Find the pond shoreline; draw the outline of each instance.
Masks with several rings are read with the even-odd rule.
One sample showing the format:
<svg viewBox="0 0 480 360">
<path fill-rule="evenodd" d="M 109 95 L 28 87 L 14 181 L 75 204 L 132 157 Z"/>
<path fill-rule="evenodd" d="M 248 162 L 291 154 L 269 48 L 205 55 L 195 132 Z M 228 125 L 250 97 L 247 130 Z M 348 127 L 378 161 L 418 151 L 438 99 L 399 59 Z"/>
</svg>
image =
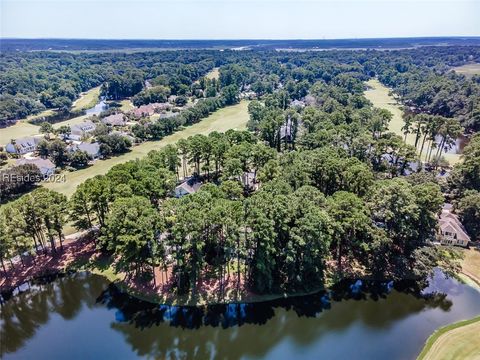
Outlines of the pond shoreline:
<svg viewBox="0 0 480 360">
<path fill-rule="evenodd" d="M 50 255 L 39 255 L 50 268 L 37 267 L 40 272 L 30 274 L 26 281 L 16 285 L 9 297 L 2 293 L 0 299 L 0 303 L 8 304 L 9 300 L 23 294 L 40 290 L 46 285 L 67 279 L 75 280 L 76 276 L 97 276 L 106 280 L 109 285 L 95 301 L 102 304 L 108 309 L 116 309 L 115 316 L 120 322 L 148 324 L 147 327 L 166 321 L 174 321 L 169 326 L 188 327 L 189 321 L 197 315 L 204 314 L 201 318 L 206 321 L 208 313 L 218 311 L 228 313 L 233 312 L 233 322 L 227 326 L 242 325 L 245 320 L 247 325 L 252 321 L 248 315 L 243 319 L 238 317 L 253 306 L 263 309 L 269 309 L 264 316 L 267 322 L 273 315 L 272 310 L 278 307 L 285 309 L 295 309 L 300 316 L 315 317 L 311 311 L 318 312 L 329 309 L 332 303 L 338 304 L 343 303 L 343 299 L 348 300 L 386 299 L 392 290 L 397 291 L 430 301 L 436 302 L 430 298 L 431 294 L 422 292 L 426 289 L 421 286 L 411 285 L 409 281 L 399 281 L 395 282 L 368 280 L 343 279 L 328 288 L 288 294 L 273 294 L 262 296 L 253 294 L 250 298 L 240 298 L 233 301 L 229 300 L 196 304 L 178 301 L 159 303 L 146 294 L 140 294 L 134 291 L 116 274 L 110 272 L 110 268 L 98 269 L 85 267 L 84 264 L 92 264 L 92 261 L 102 261 L 102 256 L 96 249 L 92 238 L 86 236 L 81 239 L 64 244 L 64 251 L 52 260 Z M 171 312 L 184 314 L 179 318 L 171 319 L 166 315 Z M 110 280 L 112 275 L 117 277 L 114 281 Z M 58 265 L 55 273 L 53 265 Z M 264 324 L 260 321 L 251 324 Z M 437 331 L 443 329 L 444 323 Z M 436 277 L 440 271 L 435 271 Z M 415 355 L 419 354 L 422 346 Z M 137 316 L 135 311 L 140 311 Z"/>
<path fill-rule="evenodd" d="M 48 282 L 67 275 L 83 272 L 101 276 L 117 287 L 123 292 L 137 299 L 161 305 L 195 306 L 220 305 L 239 303 L 256 303 L 283 299 L 298 298 L 311 295 L 330 292 L 341 283 L 349 282 L 359 286 L 363 283 L 367 282 L 384 283 L 386 287 L 394 285 L 392 279 L 373 279 L 366 277 L 361 277 L 346 273 L 344 277 L 323 287 L 319 287 L 308 291 L 289 292 L 266 294 L 255 294 L 241 287 L 240 291 L 229 293 L 225 292 L 220 300 L 216 296 L 216 292 L 207 287 L 206 296 L 199 296 L 193 299 L 186 295 L 173 294 L 170 287 L 163 288 L 159 294 L 156 287 L 152 289 L 150 285 L 138 279 L 127 279 L 126 274 L 115 272 L 112 267 L 113 261 L 108 255 L 106 256 L 97 250 L 91 233 L 84 232 L 71 235 L 62 248 L 57 254 L 39 254 L 24 260 L 25 266 L 18 262 L 13 270 L 10 265 L 7 270 L 8 276 L 2 271 L 2 278 L 0 282 L 0 300 L 9 298 L 23 292 L 22 288 L 28 287 L 32 284 Z M 199 281 L 198 295 L 202 292 L 202 285 L 206 281 Z M 224 288 L 229 286 L 230 280 L 227 279 Z M 397 282 L 410 281 L 405 279 Z"/>
<path fill-rule="evenodd" d="M 459 355 L 456 351 L 460 352 L 466 349 L 458 349 L 461 345 L 452 344 L 448 342 L 448 339 L 443 339 L 443 338 L 452 336 L 452 333 L 457 333 L 461 336 L 469 336 L 463 332 L 468 332 L 469 328 L 474 326 L 478 328 L 480 325 L 480 316 L 473 317 L 474 318 L 457 322 L 438 328 L 427 340 L 422 350 L 416 360 L 435 359 L 440 354 L 446 354 L 448 351 L 453 352 L 458 356 Z M 465 353 L 461 356 L 468 356 Z M 472 353 L 471 355 L 476 355 Z"/>
<path fill-rule="evenodd" d="M 67 243 L 56 255 L 46 254 L 39 254 L 24 260 L 26 265 L 24 268 L 18 261 L 12 272 L 11 265 L 7 267 L 7 277 L 1 269 L 2 278 L 0 282 L 0 303 L 28 290 L 32 285 L 39 283 L 48 283 L 72 274 L 85 272 L 103 277 L 123 292 L 140 300 L 163 305 L 195 306 L 220 305 L 239 303 L 256 303 L 311 295 L 325 291 L 326 289 L 320 288 L 305 292 L 268 294 L 264 295 L 250 293 L 243 293 L 237 298 L 225 298 L 221 300 L 196 301 L 177 295 L 165 298 L 148 290 L 142 291 L 135 287 L 136 283 L 122 280 L 122 273 L 116 273 L 109 267 L 103 270 L 99 268 L 104 265 L 93 265 L 110 261 L 95 249 L 95 244 L 93 240 L 86 237 Z"/>
</svg>

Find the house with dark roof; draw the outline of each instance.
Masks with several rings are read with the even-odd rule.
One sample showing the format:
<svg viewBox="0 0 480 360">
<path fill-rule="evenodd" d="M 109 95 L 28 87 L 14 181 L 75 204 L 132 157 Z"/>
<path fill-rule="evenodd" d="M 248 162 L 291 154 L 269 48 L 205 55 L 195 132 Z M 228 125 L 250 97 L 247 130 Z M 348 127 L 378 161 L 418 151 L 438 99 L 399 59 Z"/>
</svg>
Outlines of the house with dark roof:
<svg viewBox="0 0 480 360">
<path fill-rule="evenodd" d="M 23 155 L 24 154 L 35 151 L 37 147 L 37 144 L 40 142 L 41 138 L 37 137 L 23 137 L 25 138 L 20 138 L 6 145 L 5 149 L 8 153 L 17 154 Z"/>
<path fill-rule="evenodd" d="M 32 158 L 34 159 L 21 159 L 17 160 L 16 164 L 17 166 L 21 165 L 30 164 L 35 165 L 40 171 L 42 175 L 46 177 L 51 175 L 55 173 L 55 165 L 48 159 L 36 158 Z"/>
</svg>

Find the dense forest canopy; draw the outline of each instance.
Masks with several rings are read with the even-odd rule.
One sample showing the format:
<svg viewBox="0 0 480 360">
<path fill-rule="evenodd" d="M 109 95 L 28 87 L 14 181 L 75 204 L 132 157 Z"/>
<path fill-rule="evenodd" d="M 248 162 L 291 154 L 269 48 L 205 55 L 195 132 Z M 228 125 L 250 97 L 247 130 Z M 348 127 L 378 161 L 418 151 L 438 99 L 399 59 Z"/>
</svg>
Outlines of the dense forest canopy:
<svg viewBox="0 0 480 360">
<path fill-rule="evenodd" d="M 20 253 L 45 251 L 49 242 L 51 252 L 57 251 L 55 239 L 63 241 L 63 225 L 72 220 L 77 229 L 99 229 L 97 248 L 116 260 L 117 269 L 133 277 L 153 273 L 154 267 L 171 268 L 171 280 L 177 293 L 195 293 L 200 279 L 210 273 L 221 283 L 230 272 L 254 292 L 309 291 L 348 275 L 384 279 L 425 278 L 439 264 L 448 268 L 446 252 L 430 245 L 436 237 L 437 216 L 446 197 L 454 202 L 472 237 L 479 236 L 479 137 L 475 134 L 465 152 L 464 162 L 456 166 L 447 182 L 434 171 L 444 148 L 465 130 L 475 132 L 480 127 L 479 108 L 480 78 L 454 74 L 451 67 L 480 60 L 480 49 L 473 47 L 431 47 L 408 50 L 293 52 L 261 51 L 166 51 L 162 52 L 79 54 L 42 52 L 1 54 L 1 105 L 3 119 L 17 118 L 44 108 L 68 106 L 80 91 L 101 84 L 104 97 L 115 100 L 131 97 L 136 105 L 165 100 L 170 95 L 197 101 L 176 117 L 152 123 L 140 120 L 131 128 L 136 141 L 156 140 L 183 126 L 193 124 L 219 108 L 235 103 L 252 91 L 256 98 L 248 103 L 248 130 L 196 135 L 148 154 L 145 158 L 114 166 L 107 174 L 91 178 L 77 188 L 71 199 L 41 187 L 2 207 L 0 215 L 0 257 L 2 261 Z M 418 135 L 415 146 L 406 144 L 402 137 L 387 130 L 393 114 L 374 107 L 364 96 L 365 82 L 375 76 L 393 89 L 409 110 L 405 119 Z M 199 191 L 176 199 L 174 191 L 180 177 L 190 176 L 202 184 Z M 433 170 L 426 173 L 418 155 L 419 146 L 428 148 Z M 11 192 L 30 190 L 33 184 L 9 184 L 5 187 Z M 219 80 L 204 77 L 212 68 L 219 68 Z M 113 140 L 97 136 L 106 146 Z"/>
<path fill-rule="evenodd" d="M 480 60 L 480 52 L 477 47 L 425 47 L 411 50 L 365 51 L 282 52 L 270 51 L 231 51 L 195 50 L 134 53 L 100 53 L 4 52 L 0 55 L 0 121 L 19 119 L 47 108 L 67 110 L 80 93 L 98 85 L 102 85 L 102 94 L 111 99 L 118 99 L 138 95 L 135 104 L 145 103 L 146 99 L 162 99 L 166 94 L 183 95 L 192 93 L 192 82 L 199 79 L 214 67 L 225 66 L 224 74 L 230 75 L 221 79 L 223 85 L 234 84 L 240 87 L 248 82 L 257 93 L 271 93 L 280 81 L 294 98 L 305 96 L 311 84 L 319 81 L 329 84 L 334 77 L 336 82 L 348 82 L 347 87 L 356 86 L 358 90 L 362 89 L 361 81 L 376 76 L 399 95 L 404 103 L 414 110 L 458 119 L 462 126 L 474 130 L 479 129 L 479 77 L 470 78 L 450 72 L 451 67 Z M 164 87 L 145 93 L 145 80 L 151 81 L 153 85 Z"/>
<path fill-rule="evenodd" d="M 46 52 L 38 53 L 1 53 L 0 58 L 0 69 L 2 73 L 0 77 L 0 121 L 22 118 L 48 108 L 63 109 L 68 109 L 81 92 L 88 90 L 99 85 L 103 85 L 103 94 L 112 99 L 117 99 L 135 95 L 142 90 L 146 79 L 155 79 L 160 83 L 166 77 L 172 94 L 176 94 L 183 87 L 189 87 L 193 81 L 199 78 L 216 65 L 210 52 L 192 53 L 190 52 L 172 52 L 129 54 L 83 54 L 77 55 Z"/>
</svg>

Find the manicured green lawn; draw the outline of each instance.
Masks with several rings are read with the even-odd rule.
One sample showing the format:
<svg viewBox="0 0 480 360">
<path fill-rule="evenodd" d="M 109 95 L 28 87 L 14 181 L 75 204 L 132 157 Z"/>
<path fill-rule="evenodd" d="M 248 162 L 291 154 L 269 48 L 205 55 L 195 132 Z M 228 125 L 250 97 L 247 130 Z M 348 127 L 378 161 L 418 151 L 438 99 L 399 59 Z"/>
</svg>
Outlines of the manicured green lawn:
<svg viewBox="0 0 480 360">
<path fill-rule="evenodd" d="M 80 95 L 80 97 L 74 102 L 71 110 L 74 111 L 80 111 L 91 108 L 92 107 L 97 103 L 100 95 L 100 86 L 91 89 L 84 93 Z"/>
<path fill-rule="evenodd" d="M 456 67 L 453 69 L 456 73 L 466 75 L 464 76 L 470 77 L 477 74 L 480 74 L 480 63 L 475 63 L 471 64 L 467 64 L 459 67 Z"/>
<path fill-rule="evenodd" d="M 125 99 L 118 102 L 122 105 L 121 106 L 119 109 L 124 112 L 127 112 L 135 107 L 133 106 L 132 102 L 129 99 Z"/>
<path fill-rule="evenodd" d="M 53 128 L 56 129 L 57 129 L 62 126 L 68 126 L 80 123 L 84 121 L 85 121 L 88 116 L 87 115 L 83 115 L 67 120 L 63 121 L 53 124 Z"/>
<path fill-rule="evenodd" d="M 389 94 L 390 90 L 376 79 L 372 79 L 366 82 L 369 88 L 365 93 L 365 97 L 372 102 L 375 107 L 382 108 L 390 111 L 394 115 L 389 125 L 389 131 L 393 132 L 404 138 L 402 127 L 405 125 L 402 117 L 403 112 L 399 103 L 395 100 L 393 96 Z M 443 154 L 442 156 L 452 165 L 460 161 L 460 154 Z M 407 144 L 414 145 L 415 141 L 415 134 L 408 134 L 406 140 Z M 422 157 L 426 156 L 426 152 L 425 151 Z"/>
<path fill-rule="evenodd" d="M 480 250 L 473 248 L 463 250 L 464 258 L 462 262 L 462 272 L 475 282 L 480 287 Z"/>
<path fill-rule="evenodd" d="M 29 121 L 34 120 L 41 117 L 45 117 L 53 115 L 55 111 L 52 109 L 48 109 L 34 115 L 30 115 L 24 120 Z"/>
<path fill-rule="evenodd" d="M 104 174 L 115 165 L 131 160 L 144 157 L 148 153 L 153 150 L 157 150 L 169 144 L 176 143 L 179 139 L 188 137 L 197 134 L 207 134 L 213 131 L 224 132 L 230 129 L 244 129 L 249 118 L 247 106 L 248 106 L 248 101 L 243 101 L 239 104 L 221 109 L 212 114 L 201 122 L 177 132 L 159 141 L 146 142 L 132 148 L 130 152 L 123 155 L 105 160 L 99 160 L 93 165 L 85 169 L 66 173 L 66 181 L 55 183 L 44 183 L 43 186 L 70 196 L 75 191 L 76 187 L 87 179 L 97 175 Z"/>
<path fill-rule="evenodd" d="M 469 359 L 480 359 L 480 316 L 476 318 L 455 323 L 441 328 L 435 331 L 428 339 L 423 349 L 416 360 L 441 360 L 460 359 L 464 360 Z"/>
<path fill-rule="evenodd" d="M 39 135 L 39 126 L 28 123 L 26 120 L 21 120 L 14 125 L 4 128 L 0 128 L 0 145 L 4 145 L 10 142 L 11 139 L 15 139 L 28 136 Z M 63 121 L 53 124 L 53 127 L 56 129 L 64 125 L 71 125 L 79 123 L 84 121 L 88 117 L 85 115 L 81 115 L 83 116 L 76 117 L 69 120 Z"/>
<path fill-rule="evenodd" d="M 11 126 L 4 128 L 0 128 L 0 146 L 4 146 L 9 143 L 11 139 L 15 139 L 27 136 L 35 135 L 39 133 L 39 127 L 31 124 L 23 120 Z"/>
</svg>

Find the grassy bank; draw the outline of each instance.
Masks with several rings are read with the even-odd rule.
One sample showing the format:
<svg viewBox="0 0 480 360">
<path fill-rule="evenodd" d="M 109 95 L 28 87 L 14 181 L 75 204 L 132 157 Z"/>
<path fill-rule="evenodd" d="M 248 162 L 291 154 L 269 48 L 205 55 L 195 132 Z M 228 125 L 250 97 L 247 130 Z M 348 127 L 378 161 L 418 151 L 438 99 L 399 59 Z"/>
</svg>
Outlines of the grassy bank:
<svg viewBox="0 0 480 360">
<path fill-rule="evenodd" d="M 213 131 L 224 132 L 230 129 L 244 129 L 249 118 L 247 106 L 248 102 L 244 101 L 236 105 L 221 109 L 212 114 L 208 117 L 200 122 L 175 133 L 159 141 L 154 141 L 146 142 L 132 148 L 131 152 L 105 160 L 96 161 L 93 165 L 85 169 L 75 171 L 66 173 L 66 182 L 46 183 L 43 186 L 62 193 L 69 196 L 73 193 L 78 185 L 88 179 L 97 175 L 104 174 L 115 165 L 139 158 L 143 157 L 153 150 L 157 150 L 169 144 L 173 144 L 179 140 L 197 134 L 207 134 Z"/>
<path fill-rule="evenodd" d="M 458 322 L 441 328 L 437 330 L 429 337 L 417 359 L 418 360 L 463 359 L 476 359 L 480 358 L 480 316 L 473 319 Z"/>
<path fill-rule="evenodd" d="M 205 289 L 198 288 L 195 297 L 188 295 L 180 295 L 169 292 L 162 294 L 156 292 L 149 288 L 140 289 L 125 280 L 126 274 L 115 270 L 111 258 L 107 258 L 99 256 L 93 256 L 92 259 L 80 258 L 79 261 L 74 261 L 68 266 L 63 269 L 64 272 L 80 272 L 84 271 L 101 276 L 113 283 L 124 292 L 136 298 L 153 303 L 169 305 L 190 306 L 198 306 L 242 302 L 250 303 L 270 301 L 283 298 L 307 296 L 318 292 L 322 290 L 321 288 L 307 292 L 284 293 L 264 294 L 255 294 L 247 291 L 243 288 L 237 293 L 235 288 L 228 288 L 228 281 L 226 280 L 227 288 L 223 297 L 219 298 L 218 293 L 218 288 L 213 290 L 211 288 Z M 158 269 L 156 269 L 157 279 L 157 286 L 161 280 L 159 277 Z M 232 278 L 235 278 L 234 270 L 232 270 Z M 232 268 L 236 265 L 232 261 Z"/>
<path fill-rule="evenodd" d="M 402 117 L 403 113 L 401 106 L 390 93 L 391 90 L 382 84 L 376 79 L 372 79 L 367 82 L 368 90 L 365 91 L 365 97 L 372 102 L 375 107 L 386 109 L 392 113 L 393 117 L 389 125 L 389 131 L 393 132 L 402 137 L 402 140 L 405 136 L 402 129 L 404 122 Z M 452 165 L 460 161 L 460 154 L 443 154 L 442 156 Z M 414 145 L 415 141 L 415 134 L 408 134 L 406 140 L 406 144 Z M 426 155 L 424 151 L 423 160 Z"/>
<path fill-rule="evenodd" d="M 80 111 L 88 109 L 92 107 L 97 103 L 100 96 L 100 86 L 93 88 L 84 93 L 82 93 L 78 99 L 73 103 L 71 111 L 74 112 Z"/>
<path fill-rule="evenodd" d="M 461 265 L 462 267 L 462 273 L 475 282 L 480 287 L 480 250 L 475 249 L 471 249 L 463 250 L 464 258 Z"/>
</svg>

